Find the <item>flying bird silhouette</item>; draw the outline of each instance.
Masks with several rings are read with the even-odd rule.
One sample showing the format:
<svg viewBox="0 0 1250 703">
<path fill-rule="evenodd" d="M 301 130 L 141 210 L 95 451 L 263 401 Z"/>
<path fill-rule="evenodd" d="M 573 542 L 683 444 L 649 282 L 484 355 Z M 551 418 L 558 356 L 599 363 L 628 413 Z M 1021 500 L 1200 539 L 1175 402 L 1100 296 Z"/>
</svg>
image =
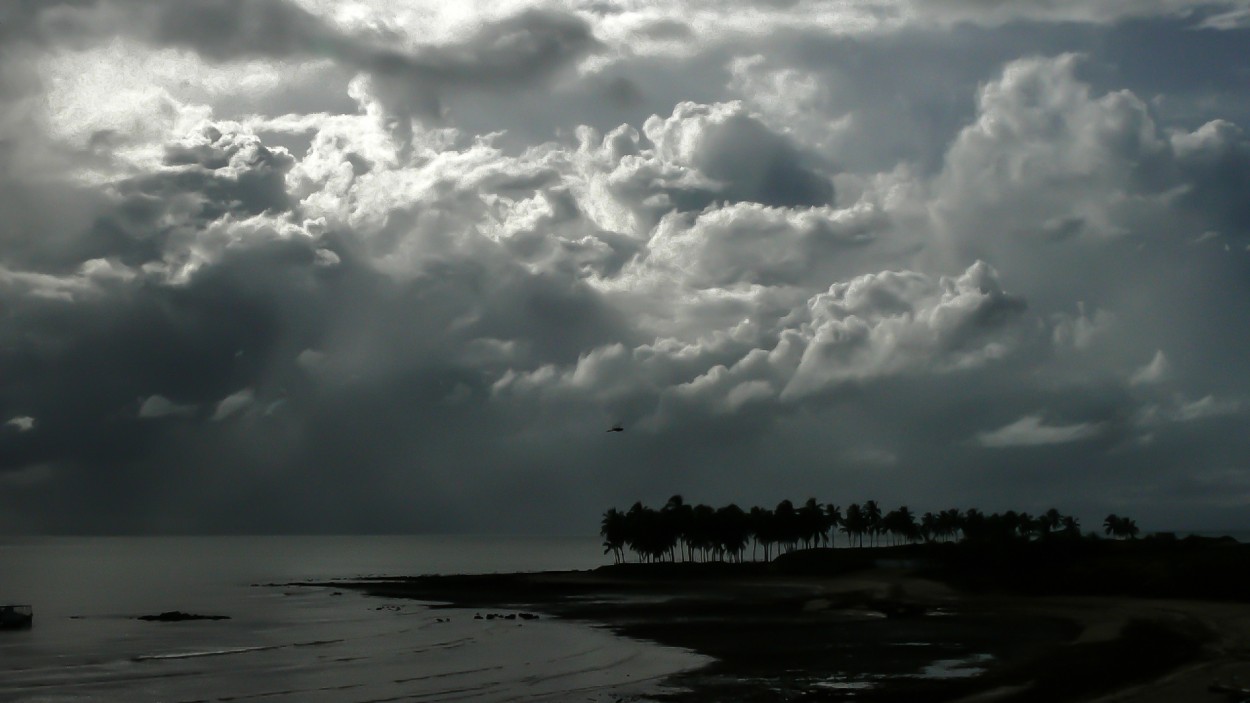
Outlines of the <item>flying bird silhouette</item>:
<svg viewBox="0 0 1250 703">
<path fill-rule="evenodd" d="M 619 425 L 616 425 L 611 428 L 605 431 L 608 432 L 623 432 L 624 428 Z"/>
</svg>

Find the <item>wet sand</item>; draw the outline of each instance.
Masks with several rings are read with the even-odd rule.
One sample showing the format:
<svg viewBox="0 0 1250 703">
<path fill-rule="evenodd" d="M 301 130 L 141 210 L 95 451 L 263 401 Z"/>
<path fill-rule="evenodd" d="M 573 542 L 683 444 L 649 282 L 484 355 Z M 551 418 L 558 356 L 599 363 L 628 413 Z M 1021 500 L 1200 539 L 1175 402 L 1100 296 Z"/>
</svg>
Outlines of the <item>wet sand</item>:
<svg viewBox="0 0 1250 703">
<path fill-rule="evenodd" d="M 785 575 L 752 565 L 675 565 L 607 567 L 596 571 L 377 579 L 334 584 L 383 596 L 415 599 L 471 609 L 539 612 L 608 628 L 619 634 L 697 652 L 715 660 L 708 665 L 669 677 L 674 690 L 657 698 L 684 702 L 809 700 L 904 701 L 1032 701 L 1087 700 L 1129 702 L 1229 700 L 1206 689 L 1237 674 L 1250 681 L 1250 605 L 1109 597 L 1064 597 L 970 594 L 899 568 L 871 568 L 838 575 Z"/>
</svg>

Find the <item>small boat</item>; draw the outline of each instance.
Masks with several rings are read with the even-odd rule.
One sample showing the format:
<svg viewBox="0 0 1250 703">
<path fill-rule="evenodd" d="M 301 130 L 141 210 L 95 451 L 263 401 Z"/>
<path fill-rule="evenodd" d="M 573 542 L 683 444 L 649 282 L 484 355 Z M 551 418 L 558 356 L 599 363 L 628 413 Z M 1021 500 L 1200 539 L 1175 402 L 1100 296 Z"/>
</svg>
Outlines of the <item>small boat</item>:
<svg viewBox="0 0 1250 703">
<path fill-rule="evenodd" d="M 0 629 L 19 629 L 30 628 L 33 623 L 33 608 L 29 605 L 0 605 Z"/>
</svg>

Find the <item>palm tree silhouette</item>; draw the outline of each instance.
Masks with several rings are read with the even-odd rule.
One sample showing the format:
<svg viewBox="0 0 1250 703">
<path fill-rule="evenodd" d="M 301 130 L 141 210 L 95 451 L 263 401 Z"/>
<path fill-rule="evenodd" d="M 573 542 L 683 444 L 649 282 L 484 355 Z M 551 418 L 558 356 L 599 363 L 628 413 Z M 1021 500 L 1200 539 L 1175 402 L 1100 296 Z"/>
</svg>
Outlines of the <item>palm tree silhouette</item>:
<svg viewBox="0 0 1250 703">
<path fill-rule="evenodd" d="M 925 542 L 931 542 L 935 540 L 940 533 L 940 526 L 938 516 L 931 512 L 927 512 L 922 515 L 919 526 L 919 531 L 920 535 Z"/>
<path fill-rule="evenodd" d="M 1052 507 L 1045 514 L 1038 518 L 1041 529 L 1042 538 L 1049 538 L 1054 531 L 1058 530 L 1062 523 L 1063 517 L 1057 509 Z"/>
<path fill-rule="evenodd" d="M 872 542 L 875 547 L 877 541 L 877 537 L 881 531 L 882 511 L 876 500 L 867 500 L 862 508 L 867 530 L 872 537 Z"/>
<path fill-rule="evenodd" d="M 627 535 L 624 514 L 614 508 L 610 508 L 602 517 L 600 534 L 604 539 L 603 545 L 605 549 L 604 554 L 609 552 L 613 554 L 615 563 L 621 563 L 624 558 L 624 549 Z"/>
<path fill-rule="evenodd" d="M 882 515 L 880 505 L 874 500 L 849 505 L 844 512 L 835 504 L 823 505 L 811 497 L 797 510 L 790 500 L 781 500 L 773 510 L 756 506 L 745 512 L 733 503 L 717 509 L 704 503 L 692 506 L 680 495 L 673 495 L 659 511 L 636 501 L 625 513 L 612 507 L 603 514 L 599 527 L 605 554 L 612 553 L 615 564 L 625 562 L 627 549 L 640 562 L 677 561 L 679 553 L 684 561 L 744 561 L 747 543 L 752 544 L 752 561 L 758 558 L 759 547 L 763 545 L 764 561 L 802 546 L 809 548 L 837 543 L 833 536 L 838 530 L 845 534 L 849 545 L 863 546 L 867 535 L 875 547 L 884 534 L 891 545 L 938 541 L 957 541 L 1008 545 L 1061 535 L 1066 539 L 1080 538 L 1080 524 L 1076 516 L 1065 516 L 1053 507 L 1037 518 L 1012 510 L 988 515 L 972 507 L 965 512 L 955 509 L 924 513 L 920 519 L 905 505 Z M 1134 520 L 1112 513 L 1102 522 L 1105 534 L 1116 539 L 1136 539 L 1141 532 Z"/>
<path fill-rule="evenodd" d="M 858 538 L 858 546 L 863 547 L 863 536 L 866 529 L 866 521 L 862 510 L 859 504 L 853 503 L 847 507 L 842 523 L 842 530 L 847 536 L 849 544 L 853 538 Z"/>
<path fill-rule="evenodd" d="M 906 505 L 888 513 L 882 518 L 880 523 L 882 531 L 890 535 L 894 544 L 899 539 L 909 543 L 913 541 L 918 534 L 918 530 L 914 515 Z"/>
<path fill-rule="evenodd" d="M 1105 518 L 1103 523 L 1104 533 L 1109 536 L 1118 537 L 1120 529 L 1121 519 L 1120 517 L 1113 513 Z"/>
<path fill-rule="evenodd" d="M 653 562 L 662 560 L 665 554 L 671 555 L 673 546 L 672 536 L 665 528 L 663 519 L 658 511 L 636 502 L 626 514 L 627 536 L 627 544 L 640 560 Z"/>
<path fill-rule="evenodd" d="M 941 535 L 948 540 L 959 539 L 965 535 L 963 528 L 965 520 L 965 516 L 959 509 L 947 509 L 939 512 L 937 517 Z"/>
<path fill-rule="evenodd" d="M 765 508 L 757 506 L 751 508 L 748 514 L 748 519 L 753 538 L 753 560 L 756 559 L 756 549 L 759 545 L 764 544 L 765 562 L 769 561 L 770 552 L 769 543 L 771 536 L 770 524 L 772 519 L 771 513 Z"/>
<path fill-rule="evenodd" d="M 783 544 L 788 552 L 795 547 L 801 533 L 797 514 L 791 501 L 787 499 L 780 502 L 773 511 L 774 538 L 779 542 L 779 552 Z"/>
<path fill-rule="evenodd" d="M 685 560 L 693 560 L 693 551 L 689 541 L 690 532 L 693 518 L 693 508 L 684 502 L 683 497 L 679 494 L 674 494 L 661 510 L 667 530 L 672 533 L 672 540 Z"/>
<path fill-rule="evenodd" d="M 825 537 L 832 548 L 836 543 L 835 537 L 839 527 L 843 524 L 843 516 L 841 508 L 834 504 L 829 504 L 825 506 Z"/>
<path fill-rule="evenodd" d="M 1038 528 L 1038 524 L 1036 520 L 1026 512 L 1021 512 L 1016 515 L 1015 526 L 1015 535 L 1025 539 L 1030 539 L 1036 532 Z"/>
<path fill-rule="evenodd" d="M 715 514 L 715 533 L 717 546 L 722 555 L 731 555 L 734 561 L 741 562 L 743 552 L 751 534 L 748 514 L 735 504 L 731 504 L 717 510 Z"/>
<path fill-rule="evenodd" d="M 1117 516 L 1113 512 L 1104 519 L 1104 531 L 1107 535 L 1117 538 L 1125 537 L 1135 540 L 1140 531 L 1134 520 L 1124 517 Z"/>
<path fill-rule="evenodd" d="M 826 517 L 824 510 L 815 498 L 809 498 L 797 511 L 796 518 L 798 530 L 798 536 L 802 541 L 805 547 L 813 547 L 818 543 L 825 530 Z"/>
<path fill-rule="evenodd" d="M 985 515 L 977 509 L 970 508 L 963 512 L 962 518 L 959 524 L 959 529 L 963 534 L 964 539 L 968 540 L 977 541 L 985 538 L 986 532 L 985 528 L 987 520 Z"/>
</svg>

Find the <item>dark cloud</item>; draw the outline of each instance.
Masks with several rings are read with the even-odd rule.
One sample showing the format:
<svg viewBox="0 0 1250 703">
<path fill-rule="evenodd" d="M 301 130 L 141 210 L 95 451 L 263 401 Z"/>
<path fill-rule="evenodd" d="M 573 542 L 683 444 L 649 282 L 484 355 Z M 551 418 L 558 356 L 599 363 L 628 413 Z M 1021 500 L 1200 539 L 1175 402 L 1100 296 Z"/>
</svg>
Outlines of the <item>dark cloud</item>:
<svg viewBox="0 0 1250 703">
<path fill-rule="evenodd" d="M 71 36 L 101 41 L 118 32 L 161 46 L 185 48 L 212 62 L 231 62 L 254 58 L 281 60 L 329 59 L 349 68 L 371 74 L 384 86 L 387 105 L 401 113 L 437 118 L 442 114 L 441 94 L 466 89 L 520 89 L 532 85 L 594 50 L 598 45 L 588 24 L 574 15 L 535 9 L 485 24 L 458 43 L 409 50 L 392 47 L 394 37 L 350 35 L 288 0 L 193 0 L 173 6 L 136 0 L 86 0 L 82 2 L 20 3 L 11 11 L 12 41 L 31 39 L 54 42 Z"/>
<path fill-rule="evenodd" d="M 1114 23 L 1137 17 L 1174 16 L 1183 20 L 1198 12 L 1213 12 L 1212 8 L 1236 6 L 1236 2 L 1220 3 L 1196 3 L 1185 0 L 1144 0 L 1132 1 L 1116 0 L 1096 4 L 1084 3 L 1077 0 L 1043 0 L 1036 2 L 1025 0 L 937 0 L 933 2 L 916 2 L 916 7 L 936 21 L 959 21 L 980 23 L 993 26 L 1026 20 L 1056 22 L 1077 22 Z"/>
<path fill-rule="evenodd" d="M 819 205 L 829 203 L 833 196 L 831 181 L 813 172 L 805 165 L 797 150 L 783 137 L 774 133 L 738 105 L 726 104 L 709 106 L 682 102 L 668 119 L 651 118 L 643 128 L 662 158 L 693 166 L 714 182 L 713 192 L 727 200 L 759 202 L 766 205 L 783 206 Z"/>
<path fill-rule="evenodd" d="M 699 21 L 706 8 L 583 7 L 585 15 L 534 10 L 439 30 L 436 44 L 385 14 L 348 29 L 307 6 L 282 1 L 10 3 L 0 65 L 0 465 L 0 529 L 38 531 L 218 531 L 593 530 L 602 509 L 682 493 L 693 501 L 880 500 L 924 510 L 962 506 L 1134 514 L 1148 527 L 1198 527 L 1245 511 L 1248 444 L 1236 430 L 1250 406 L 1248 217 L 1250 150 L 1234 94 L 1236 68 L 1201 69 L 1228 55 L 1229 30 L 1192 30 L 1226 6 L 1188 13 L 1189 3 L 952 2 L 883 6 L 828 23 L 795 19 L 837 9 L 797 3 L 757 3 L 752 29 Z M 1143 40 L 1185 48 L 1188 64 L 1152 78 L 1125 58 L 1156 51 Z M 147 51 L 186 61 L 188 86 L 155 75 Z M 1199 51 L 1192 36 L 1220 31 L 1216 49 Z M 66 79 L 95 61 L 109 65 L 78 84 Z M 1180 78 L 1202 74 L 1208 86 L 1188 91 Z M 327 68 L 320 82 L 299 78 L 309 65 Z"/>
<path fill-rule="evenodd" d="M 412 55 L 390 51 L 367 54 L 362 63 L 380 82 L 386 104 L 397 111 L 437 117 L 443 112 L 440 94 L 468 88 L 483 90 L 518 90 L 544 79 L 594 50 L 598 45 L 589 26 L 578 17 L 543 11 L 528 11 L 484 27 L 458 46 L 435 48 Z"/>
<path fill-rule="evenodd" d="M 135 179 L 121 185 L 119 192 L 142 216 L 151 214 L 150 202 L 169 203 L 188 193 L 201 200 L 196 216 L 208 220 L 214 220 L 228 213 L 243 216 L 290 210 L 293 204 L 288 196 L 284 178 L 296 161 L 285 149 L 271 150 L 254 137 L 241 138 L 237 135 L 224 135 L 214 127 L 209 127 L 188 142 L 167 147 L 163 161 L 169 169 L 161 175 Z"/>
<path fill-rule="evenodd" d="M 90 32 L 77 13 L 91 8 L 96 5 L 96 0 L 69 0 L 54 2 L 42 2 L 38 0 L 14 0 L 0 7 L 0 51 L 16 44 L 72 40 Z"/>
<path fill-rule="evenodd" d="M 150 23 L 145 29 L 151 33 L 150 38 L 160 44 L 187 47 L 212 60 L 231 61 L 250 56 L 282 58 L 316 55 L 350 55 L 360 51 L 356 43 L 329 26 L 320 18 L 285 0 L 262 0 L 258 2 L 243 0 L 192 0 L 177 7 L 123 1 L 115 6 L 120 10 L 135 13 L 140 20 Z"/>
</svg>

